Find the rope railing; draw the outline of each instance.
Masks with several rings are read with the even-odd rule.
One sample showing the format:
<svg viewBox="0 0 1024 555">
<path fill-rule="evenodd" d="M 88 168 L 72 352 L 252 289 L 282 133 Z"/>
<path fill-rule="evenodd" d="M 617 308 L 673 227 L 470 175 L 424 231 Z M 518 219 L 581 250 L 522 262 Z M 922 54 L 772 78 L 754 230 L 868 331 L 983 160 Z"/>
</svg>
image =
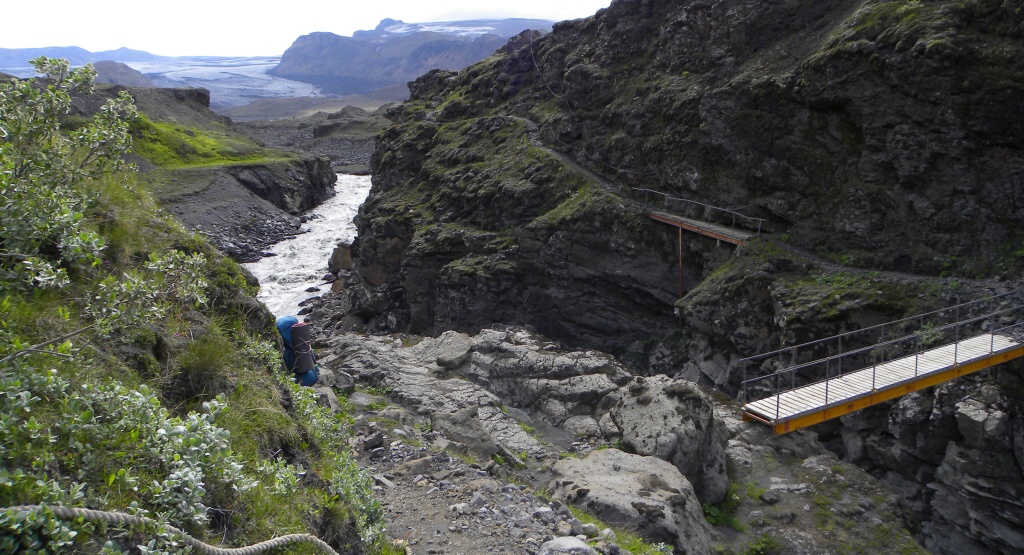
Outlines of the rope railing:
<svg viewBox="0 0 1024 555">
<path fill-rule="evenodd" d="M 289 534 L 242 548 L 224 548 L 211 545 L 194 538 L 178 528 L 164 524 L 165 529 L 172 534 L 181 537 L 183 542 L 195 548 L 197 552 L 207 555 L 257 555 L 290 544 L 304 542 L 311 543 L 326 555 L 339 555 L 332 547 L 322 540 L 310 534 Z M 46 508 L 52 511 L 54 515 L 61 519 L 70 520 L 82 518 L 88 521 L 129 526 L 160 525 L 163 524 L 151 518 L 121 513 L 55 505 L 24 505 L 0 509 L 0 511 L 30 512 Z"/>
<path fill-rule="evenodd" d="M 990 322 L 985 331 L 990 335 L 989 356 L 995 353 L 995 339 L 997 335 L 1011 336 L 1018 342 L 1024 342 L 1024 322 L 1020 321 L 998 328 L 990 324 L 994 319 L 1002 315 L 1024 310 L 1024 305 L 1017 305 L 930 329 L 879 342 L 866 346 L 781 369 L 767 375 L 742 380 L 742 399 L 746 404 L 750 391 L 759 389 L 760 384 L 774 381 L 774 386 L 769 386 L 770 395 L 778 398 L 787 391 L 813 384 L 824 383 L 825 406 L 829 406 L 829 380 L 843 376 L 842 359 L 862 355 L 870 355 L 872 362 L 857 370 L 872 369 L 872 390 L 876 390 L 877 368 L 888 361 L 914 356 L 914 380 L 919 376 L 920 358 L 925 351 L 925 345 L 930 337 L 940 337 L 952 330 L 953 341 L 931 349 L 953 346 L 952 361 L 953 367 L 962 362 L 959 355 L 960 340 L 965 334 L 961 333 L 962 329 L 981 322 Z M 797 374 L 818 366 L 824 366 L 824 378 L 797 385 L 796 380 Z M 777 399 L 776 406 L 776 419 L 778 419 L 779 403 Z M 755 360 L 759 357 L 750 357 L 744 361 Z M 783 384 L 789 380 L 788 388 Z M 917 316 L 904 320 L 914 320 Z M 910 346 L 900 348 L 901 344 Z M 834 366 L 836 373 L 831 374 Z"/>
<path fill-rule="evenodd" d="M 732 229 L 740 229 L 736 221 L 747 222 L 745 229 L 755 229 L 758 236 L 762 229 L 765 219 L 748 216 L 732 210 L 718 207 L 688 199 L 674 197 L 662 192 L 644 188 L 633 188 L 634 193 L 644 193 L 644 210 L 648 208 L 650 196 L 656 195 L 661 196 L 665 209 L 669 211 L 669 202 L 675 202 L 687 206 L 686 210 L 698 207 L 704 210 L 702 218 L 710 223 L 724 224 L 724 221 L 712 221 L 711 214 L 723 214 L 726 220 Z"/>
</svg>

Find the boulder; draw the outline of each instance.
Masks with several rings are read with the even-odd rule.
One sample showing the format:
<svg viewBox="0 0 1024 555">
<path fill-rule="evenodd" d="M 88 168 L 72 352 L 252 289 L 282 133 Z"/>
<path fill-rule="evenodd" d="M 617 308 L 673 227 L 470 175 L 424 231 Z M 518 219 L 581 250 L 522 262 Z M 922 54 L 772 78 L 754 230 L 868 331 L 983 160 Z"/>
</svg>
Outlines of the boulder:
<svg viewBox="0 0 1024 555">
<path fill-rule="evenodd" d="M 978 447 L 987 445 L 1000 447 L 1006 449 L 1010 447 L 1010 417 L 1005 412 L 987 407 L 983 402 L 973 399 L 967 399 L 956 404 L 956 411 L 955 415 L 958 428 L 968 445 Z"/>
<path fill-rule="evenodd" d="M 592 548 L 585 542 L 573 536 L 566 536 L 553 539 L 541 545 L 536 555 L 598 555 L 597 551 Z"/>
<path fill-rule="evenodd" d="M 336 274 L 341 271 L 348 271 L 352 270 L 354 266 L 351 253 L 351 245 L 345 244 L 339 244 L 334 250 L 328 262 L 328 267 L 329 271 Z"/>
<path fill-rule="evenodd" d="M 630 454 L 614 449 L 596 450 L 583 459 L 567 459 L 557 462 L 552 469 L 552 481 L 549 487 L 555 498 L 581 506 L 606 522 L 634 530 L 650 542 L 664 542 L 689 555 L 710 554 L 711 529 L 704 517 L 701 505 L 689 481 L 670 463 L 660 458 Z"/>
<path fill-rule="evenodd" d="M 458 367 L 468 360 L 470 355 L 470 351 L 473 345 L 471 338 L 466 334 L 449 331 L 441 335 L 438 339 L 440 343 L 436 358 L 436 362 L 439 367 L 447 369 L 454 369 Z"/>
<path fill-rule="evenodd" d="M 340 392 L 346 395 L 350 394 L 354 391 L 355 385 L 355 379 L 349 374 L 340 370 L 332 368 L 325 368 L 321 367 L 321 371 L 318 383 L 323 386 L 329 387 L 335 391 Z"/>
<path fill-rule="evenodd" d="M 317 404 L 323 407 L 328 408 L 335 413 L 340 412 L 340 406 L 336 395 L 333 389 L 318 383 L 314 386 L 314 390 L 317 394 Z"/>
<path fill-rule="evenodd" d="M 478 407 L 470 407 L 447 414 L 435 414 L 432 419 L 433 429 L 444 434 L 446 438 L 466 445 L 468 450 L 478 457 L 488 458 L 500 452 L 498 445 L 477 418 L 478 414 Z"/>
<path fill-rule="evenodd" d="M 723 499 L 728 488 L 728 477 L 726 473 L 726 450 L 728 435 L 727 427 L 715 414 L 712 402 L 692 383 L 661 376 L 649 378 L 638 377 L 614 394 L 617 402 L 611 412 L 612 418 L 622 434 L 622 442 L 637 454 L 657 457 L 670 462 L 692 483 L 697 496 L 703 502 L 715 503 Z"/>
</svg>

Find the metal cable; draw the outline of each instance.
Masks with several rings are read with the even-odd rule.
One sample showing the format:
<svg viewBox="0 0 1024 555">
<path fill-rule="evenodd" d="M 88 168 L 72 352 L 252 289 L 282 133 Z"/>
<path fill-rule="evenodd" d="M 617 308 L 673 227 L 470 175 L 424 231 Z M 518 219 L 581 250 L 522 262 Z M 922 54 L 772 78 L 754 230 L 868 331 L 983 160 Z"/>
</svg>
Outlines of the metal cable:
<svg viewBox="0 0 1024 555">
<path fill-rule="evenodd" d="M 183 531 L 170 525 L 165 525 L 166 529 L 173 534 L 182 536 L 184 542 L 193 547 L 199 552 L 208 555 L 257 555 L 292 543 L 305 542 L 311 543 L 328 555 L 339 555 L 330 545 L 315 536 L 308 534 L 292 534 L 279 537 L 246 547 L 236 548 L 223 548 L 210 545 L 192 537 Z M 89 521 L 99 521 L 111 524 L 135 526 L 147 524 L 160 525 L 155 519 L 122 513 L 61 506 L 37 505 L 25 505 L 0 509 L 5 511 L 28 512 L 45 508 L 49 508 L 58 518 L 71 519 L 83 518 Z"/>
</svg>

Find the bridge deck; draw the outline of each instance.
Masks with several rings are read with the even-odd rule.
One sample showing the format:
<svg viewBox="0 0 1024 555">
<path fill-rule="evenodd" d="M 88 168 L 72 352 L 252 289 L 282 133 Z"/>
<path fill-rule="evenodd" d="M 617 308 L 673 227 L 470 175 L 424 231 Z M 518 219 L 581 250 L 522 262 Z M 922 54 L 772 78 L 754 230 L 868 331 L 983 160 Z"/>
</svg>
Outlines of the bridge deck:
<svg viewBox="0 0 1024 555">
<path fill-rule="evenodd" d="M 742 246 L 747 244 L 751 238 L 755 237 L 757 233 L 699 220 L 692 219 L 665 212 L 652 211 L 647 214 L 652 219 L 704 235 L 734 244 Z"/>
<path fill-rule="evenodd" d="M 770 397 L 746 404 L 743 408 L 744 417 L 769 424 L 775 433 L 784 433 L 821 422 L 967 374 L 981 370 L 1024 355 L 1024 343 L 1007 335 L 984 334 L 917 354 L 887 362 L 777 394 Z"/>
</svg>

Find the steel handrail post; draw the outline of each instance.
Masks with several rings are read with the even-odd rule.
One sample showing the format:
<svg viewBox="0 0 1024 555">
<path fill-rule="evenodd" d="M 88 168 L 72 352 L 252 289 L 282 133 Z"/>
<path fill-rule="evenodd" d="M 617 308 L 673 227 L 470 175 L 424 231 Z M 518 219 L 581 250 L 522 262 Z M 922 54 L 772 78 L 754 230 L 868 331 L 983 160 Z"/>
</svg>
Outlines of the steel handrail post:
<svg viewBox="0 0 1024 555">
<path fill-rule="evenodd" d="M 989 317 L 988 324 L 990 339 L 990 354 L 994 353 L 994 343 L 995 329 L 990 313 Z"/>
<path fill-rule="evenodd" d="M 956 323 L 954 327 L 955 337 L 954 360 L 954 365 L 956 365 L 958 356 L 959 336 L 959 332 L 960 322 L 959 317 L 960 305 L 956 305 L 955 316 Z"/>
<path fill-rule="evenodd" d="M 747 402 L 747 367 L 748 363 L 743 363 L 743 376 L 742 389 L 741 393 L 743 398 L 743 403 L 746 404 Z"/>
<path fill-rule="evenodd" d="M 781 393 L 779 386 L 778 374 L 776 374 L 776 390 L 777 394 L 776 405 L 776 414 L 775 423 L 778 423 L 780 413 Z"/>
<path fill-rule="evenodd" d="M 877 355 L 872 352 L 872 362 L 873 366 L 872 373 L 872 392 L 876 391 L 876 381 L 877 359 Z"/>
<path fill-rule="evenodd" d="M 825 407 L 829 406 L 828 405 L 829 389 L 829 384 L 830 380 L 827 376 L 827 372 L 826 371 L 825 390 Z"/>
<path fill-rule="evenodd" d="M 918 370 L 921 366 L 921 351 L 924 347 L 923 340 L 921 336 L 921 332 L 919 330 L 917 340 L 918 338 L 918 348 L 913 354 L 913 376 L 914 378 L 918 377 Z"/>
</svg>

